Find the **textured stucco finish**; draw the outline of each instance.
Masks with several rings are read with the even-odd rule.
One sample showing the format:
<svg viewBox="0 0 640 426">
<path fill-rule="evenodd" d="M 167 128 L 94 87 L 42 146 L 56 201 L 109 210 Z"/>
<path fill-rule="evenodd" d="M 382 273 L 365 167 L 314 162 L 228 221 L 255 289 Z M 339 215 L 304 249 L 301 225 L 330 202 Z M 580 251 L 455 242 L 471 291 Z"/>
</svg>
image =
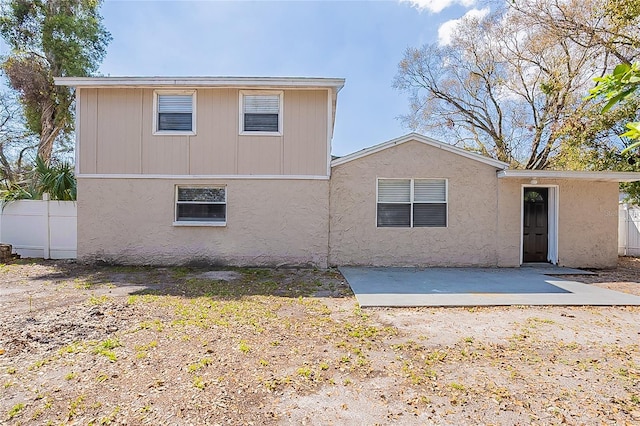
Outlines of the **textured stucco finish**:
<svg viewBox="0 0 640 426">
<path fill-rule="evenodd" d="M 608 268 L 617 266 L 619 184 L 615 182 L 601 182 L 565 181 L 560 183 L 559 198 L 559 264 L 563 266 L 574 267 Z"/>
<path fill-rule="evenodd" d="M 497 233 L 497 210 L 498 200 L 496 168 L 416 141 L 412 141 L 333 167 L 331 180 L 330 235 L 330 264 L 341 265 L 406 266 L 416 265 L 443 266 L 495 266 L 499 262 L 497 248 L 500 244 Z M 376 178 L 448 178 L 448 226 L 444 228 L 376 228 Z"/>
<path fill-rule="evenodd" d="M 497 179 L 498 191 L 498 239 L 500 243 L 497 248 L 497 266 L 504 267 L 516 267 L 520 265 L 521 237 L 522 239 L 521 211 L 522 195 L 520 183 L 518 182 L 502 179 Z"/>
<path fill-rule="evenodd" d="M 537 185 L 553 185 L 558 187 L 558 265 L 578 268 L 583 267 L 602 268 L 615 267 L 617 263 L 618 207 L 618 183 L 561 179 L 539 179 Z M 504 244 L 500 251 L 500 266 L 518 265 L 520 260 L 521 240 L 521 199 L 523 186 L 531 186 L 529 180 L 509 179 L 500 179 L 500 226 L 499 235 Z"/>
<path fill-rule="evenodd" d="M 329 182 L 325 180 L 220 180 L 215 181 L 156 179 L 102 179 L 78 178 L 78 258 L 82 261 L 102 261 L 125 264 L 181 264 L 199 262 L 236 265 L 313 265 L 326 268 L 328 243 L 328 201 Z M 227 185 L 227 227 L 196 227 L 174 226 L 175 184 L 206 184 Z"/>
<path fill-rule="evenodd" d="M 521 243 L 522 188 L 530 183 L 527 179 L 497 179 L 495 167 L 416 141 L 412 141 L 333 167 L 331 180 L 246 179 L 208 180 L 78 178 L 78 258 L 83 261 L 103 261 L 127 264 L 178 264 L 203 262 L 236 265 L 312 265 L 323 267 L 329 265 L 418 266 L 489 266 L 516 267 L 520 265 Z M 558 186 L 558 256 L 560 265 L 570 267 L 614 267 L 617 260 L 617 223 L 618 183 L 561 179 L 539 179 L 538 184 Z M 377 178 L 446 178 L 448 182 L 448 226 L 444 228 L 376 228 L 376 182 Z M 193 227 L 173 226 L 175 207 L 175 188 L 176 184 L 227 185 L 227 227 Z"/>
<path fill-rule="evenodd" d="M 494 167 L 417 142 L 407 143 L 333 167 L 331 180 L 330 235 L 329 264 L 336 265 L 408 266 L 484 266 L 519 267 L 522 247 L 522 186 L 531 184 L 529 180 L 513 179 L 498 179 Z M 553 185 L 558 187 L 558 262 L 560 266 L 606 268 L 615 266 L 617 261 L 617 217 L 618 183 L 562 179 L 539 179 L 538 185 Z M 448 228 L 376 228 L 376 178 L 448 178 Z"/>
</svg>

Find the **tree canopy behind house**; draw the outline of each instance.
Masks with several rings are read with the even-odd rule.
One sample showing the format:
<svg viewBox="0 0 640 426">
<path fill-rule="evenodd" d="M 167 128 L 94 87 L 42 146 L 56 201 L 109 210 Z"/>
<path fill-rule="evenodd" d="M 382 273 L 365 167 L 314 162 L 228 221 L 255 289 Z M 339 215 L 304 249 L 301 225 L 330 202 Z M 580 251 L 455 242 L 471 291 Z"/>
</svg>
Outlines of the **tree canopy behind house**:
<svg viewBox="0 0 640 426">
<path fill-rule="evenodd" d="M 37 156 L 49 165 L 56 140 L 72 132 L 74 122 L 71 110 L 73 95 L 71 88 L 55 86 L 53 77 L 66 76 L 82 77 L 91 75 L 97 70 L 106 53 L 106 48 L 112 37 L 103 25 L 99 10 L 102 0 L 5 0 L 0 3 L 0 34 L 12 50 L 2 61 L 1 67 L 8 79 L 10 86 L 18 92 L 28 130 L 39 137 Z"/>
<path fill-rule="evenodd" d="M 639 0 L 609 0 L 603 8 L 602 0 L 515 0 L 489 3 L 491 8 L 462 19 L 449 39 L 425 46 L 406 49 L 393 85 L 410 96 L 410 112 L 402 118 L 407 127 L 434 135 L 463 147 L 511 164 L 517 168 L 540 169 L 552 167 L 575 168 L 596 168 L 590 155 L 581 155 L 586 151 L 606 154 L 627 142 L 619 137 L 622 124 L 637 118 L 639 101 L 637 96 L 628 96 L 619 109 L 602 111 L 606 100 L 585 97 L 594 85 L 593 78 L 604 75 L 620 63 L 632 63 L 638 57 L 640 42 L 639 17 L 631 12 L 638 7 Z"/>
</svg>

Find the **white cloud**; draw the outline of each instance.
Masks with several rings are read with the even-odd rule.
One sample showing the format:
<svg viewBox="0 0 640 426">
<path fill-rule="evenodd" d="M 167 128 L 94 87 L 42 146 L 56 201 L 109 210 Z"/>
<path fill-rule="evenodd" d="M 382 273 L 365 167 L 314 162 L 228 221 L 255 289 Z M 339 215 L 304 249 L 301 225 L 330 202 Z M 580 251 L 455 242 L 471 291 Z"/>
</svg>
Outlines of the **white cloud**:
<svg viewBox="0 0 640 426">
<path fill-rule="evenodd" d="M 447 21 L 440 25 L 438 32 L 438 41 L 439 45 L 443 46 L 450 45 L 452 37 L 458 26 L 460 24 L 467 19 L 481 19 L 487 15 L 491 10 L 488 8 L 484 8 L 482 9 L 471 9 L 460 18 Z"/>
<path fill-rule="evenodd" d="M 427 10 L 433 13 L 438 13 L 446 8 L 455 4 L 461 5 L 465 7 L 469 7 L 473 6 L 476 2 L 476 0 L 400 0 L 400 2 L 406 2 L 410 3 L 415 8 L 421 11 L 423 10 Z"/>
</svg>

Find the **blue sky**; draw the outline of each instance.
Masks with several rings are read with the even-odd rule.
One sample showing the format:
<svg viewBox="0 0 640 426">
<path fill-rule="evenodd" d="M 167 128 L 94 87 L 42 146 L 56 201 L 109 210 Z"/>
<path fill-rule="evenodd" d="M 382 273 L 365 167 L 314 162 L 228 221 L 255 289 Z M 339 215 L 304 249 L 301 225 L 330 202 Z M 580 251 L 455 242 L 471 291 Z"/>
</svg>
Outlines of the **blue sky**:
<svg viewBox="0 0 640 426">
<path fill-rule="evenodd" d="M 400 136 L 408 132 L 396 117 L 409 111 L 407 97 L 392 88 L 392 82 L 405 48 L 438 41 L 438 30 L 441 25 L 479 7 L 473 0 L 359 1 L 240 1 L 230 2 L 208 1 L 129 1 L 107 0 L 102 7 L 103 22 L 114 37 L 100 70 L 102 74 L 116 76 L 146 75 L 205 76 L 284 76 L 338 77 L 346 78 L 346 83 L 339 95 L 337 116 L 333 144 L 333 155 L 341 155 Z"/>
<path fill-rule="evenodd" d="M 332 149 L 333 155 L 343 155 L 405 134 L 410 130 L 403 127 L 397 117 L 408 112 L 407 96 L 391 88 L 397 65 L 407 47 L 416 47 L 445 38 L 455 21 L 467 13 L 479 13 L 481 0 L 300 1 L 147 1 L 105 0 L 101 10 L 106 28 L 111 32 L 113 39 L 98 73 L 113 76 L 269 76 L 294 77 L 337 77 L 347 79 L 338 99 L 338 108 Z M 0 42 L 0 53 L 6 53 L 7 46 Z"/>
</svg>

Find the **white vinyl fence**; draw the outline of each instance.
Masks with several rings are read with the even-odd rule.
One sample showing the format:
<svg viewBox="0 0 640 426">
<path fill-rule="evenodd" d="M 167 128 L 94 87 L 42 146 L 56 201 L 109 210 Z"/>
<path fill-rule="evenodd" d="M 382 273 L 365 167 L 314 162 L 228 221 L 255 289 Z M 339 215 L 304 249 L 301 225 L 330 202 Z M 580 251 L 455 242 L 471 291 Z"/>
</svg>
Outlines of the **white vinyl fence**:
<svg viewBox="0 0 640 426">
<path fill-rule="evenodd" d="M 23 257 L 32 257 L 50 259 L 72 259 L 77 257 L 77 207 L 75 201 L 20 200 L 5 204 L 0 214 L 0 242 L 13 245 L 13 252 Z"/>
<path fill-rule="evenodd" d="M 624 203 L 619 206 L 618 246 L 618 254 L 624 256 L 640 256 L 640 207 Z"/>
</svg>

